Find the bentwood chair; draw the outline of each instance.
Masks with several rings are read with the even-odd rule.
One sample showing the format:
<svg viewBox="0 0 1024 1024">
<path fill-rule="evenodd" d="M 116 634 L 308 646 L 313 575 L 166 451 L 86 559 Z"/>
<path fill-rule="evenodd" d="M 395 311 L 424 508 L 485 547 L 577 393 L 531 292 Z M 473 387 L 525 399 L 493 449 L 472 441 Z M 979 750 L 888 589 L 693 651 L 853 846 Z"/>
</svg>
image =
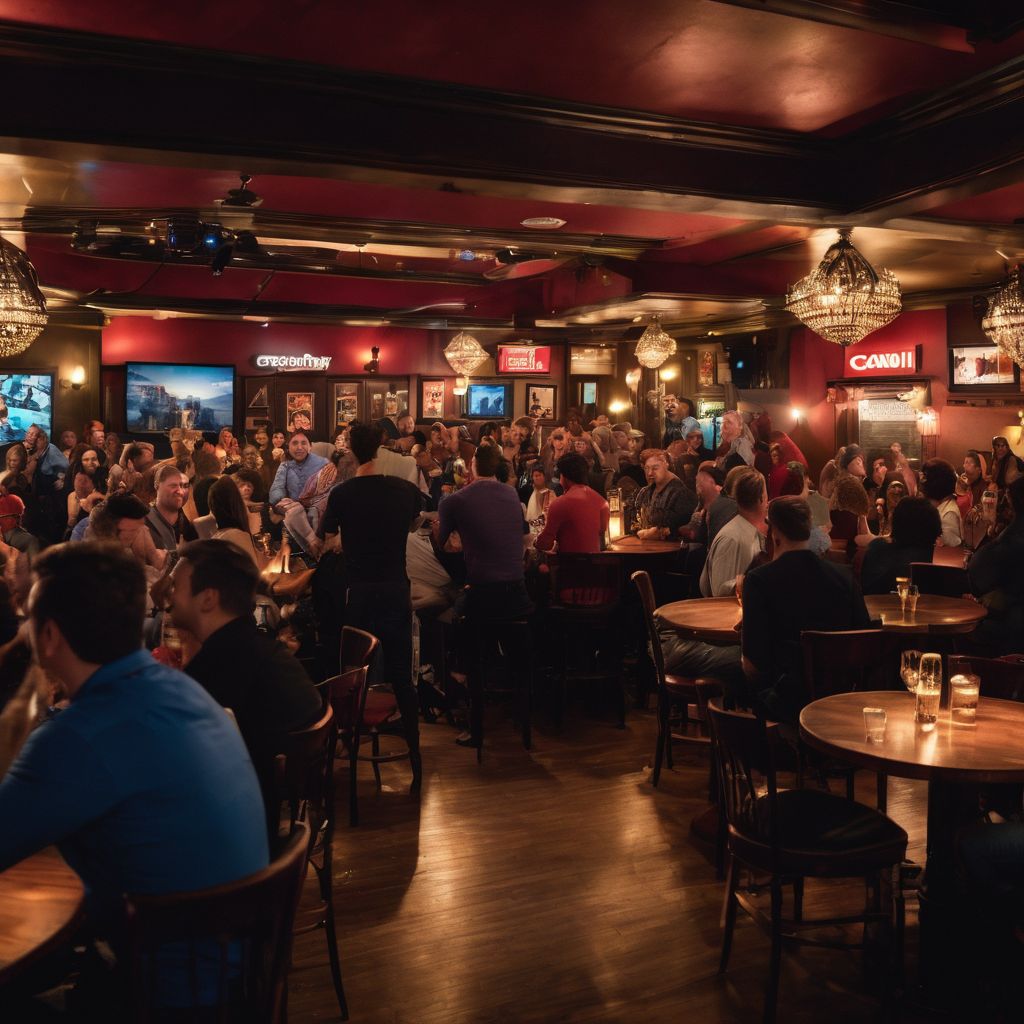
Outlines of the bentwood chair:
<svg viewBox="0 0 1024 1024">
<path fill-rule="evenodd" d="M 898 678 L 895 648 L 889 635 L 878 629 L 835 632 L 803 631 L 801 635 L 805 683 L 812 701 L 837 693 L 893 689 L 893 678 Z M 854 799 L 854 779 L 856 769 L 832 761 L 822 766 L 816 753 L 811 760 L 830 771 L 838 771 L 846 780 L 847 799 Z M 883 773 L 877 773 L 877 808 L 883 812 L 887 809 L 887 776 Z M 802 750 L 802 756 L 810 752 Z"/>
<path fill-rule="evenodd" d="M 910 567 L 911 584 L 918 586 L 920 593 L 925 594 L 958 598 L 971 591 L 968 573 L 966 569 L 954 566 L 937 564 L 929 562 L 911 562 Z"/>
<path fill-rule="evenodd" d="M 283 789 L 287 802 L 291 830 L 301 821 L 310 827 L 308 862 L 313 867 L 319 890 L 319 900 L 311 908 L 300 905 L 298 913 L 300 920 L 293 933 L 297 935 L 324 928 L 332 978 L 343 1021 L 349 1018 L 339 959 L 333 901 L 333 844 L 335 819 L 334 792 L 334 764 L 337 730 L 333 711 L 329 704 L 320 720 L 308 728 L 290 734 L 286 742 Z"/>
<path fill-rule="evenodd" d="M 708 705 L 727 823 L 728 869 L 723 912 L 724 930 L 719 971 L 725 974 L 729 961 L 738 908 L 744 909 L 771 937 L 770 971 L 762 1018 L 769 1024 L 775 1020 L 783 941 L 840 948 L 867 948 L 868 925 L 891 932 L 893 980 L 899 977 L 903 936 L 903 898 L 898 879 L 908 840 L 906 832 L 880 812 L 840 796 L 817 790 L 779 790 L 774 756 L 778 743 L 771 740 L 769 724 L 748 712 L 725 711 L 716 697 Z M 805 919 L 802 909 L 805 878 L 858 878 L 865 879 L 866 899 L 863 913 L 825 919 Z M 739 880 L 743 870 L 756 877 L 769 876 L 770 910 L 767 916 Z M 839 941 L 832 936 L 831 928 L 855 924 L 864 925 L 863 941 Z M 783 886 L 792 885 L 792 917 L 784 918 Z M 818 940 L 802 933 L 826 927 L 831 930 L 828 939 Z"/>
<path fill-rule="evenodd" d="M 126 897 L 126 978 L 131 1020 L 140 1024 L 170 1020 L 250 1022 L 254 1024 L 277 1024 L 284 1019 L 287 974 L 292 947 L 292 928 L 304 878 L 311 835 L 310 826 L 301 820 L 269 867 L 240 881 L 199 891 L 164 895 L 130 895 Z"/>
<path fill-rule="evenodd" d="M 633 572 L 631 579 L 639 595 L 648 636 L 651 659 L 654 665 L 658 696 L 658 734 L 653 764 L 652 785 L 658 786 L 663 760 L 670 770 L 673 766 L 672 753 L 673 741 L 708 746 L 711 741 L 707 719 L 707 706 L 710 698 L 721 694 L 721 683 L 718 679 L 667 674 L 661 644 L 654 617 L 655 607 L 654 591 L 650 575 L 644 570 Z M 671 727 L 672 711 L 679 711 L 680 731 L 674 731 Z"/>
</svg>

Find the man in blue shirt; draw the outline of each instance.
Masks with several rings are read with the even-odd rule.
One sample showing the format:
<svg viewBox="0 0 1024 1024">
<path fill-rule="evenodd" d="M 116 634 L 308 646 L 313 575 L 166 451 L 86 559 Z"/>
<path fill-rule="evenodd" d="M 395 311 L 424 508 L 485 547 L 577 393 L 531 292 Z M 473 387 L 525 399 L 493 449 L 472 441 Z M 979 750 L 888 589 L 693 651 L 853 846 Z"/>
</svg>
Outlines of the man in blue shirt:
<svg viewBox="0 0 1024 1024">
<path fill-rule="evenodd" d="M 328 463 L 327 459 L 312 452 L 310 440 L 307 434 L 302 431 L 294 431 L 288 441 L 288 457 L 283 460 L 279 466 L 269 492 L 269 502 L 282 515 L 287 509 L 279 504 L 286 498 L 295 501 L 300 498 L 308 482 Z"/>
<path fill-rule="evenodd" d="M 38 663 L 58 682 L 71 704 L 32 733 L 0 785 L 0 871 L 53 843 L 85 883 L 90 924 L 101 934 L 114 922 L 122 893 L 162 894 L 194 890 L 230 882 L 261 870 L 269 863 L 265 817 L 258 783 L 241 734 L 215 700 L 187 675 L 158 664 L 141 646 L 146 584 L 142 567 L 117 546 L 86 543 L 53 547 L 38 558 L 29 603 L 30 636 Z"/>
</svg>

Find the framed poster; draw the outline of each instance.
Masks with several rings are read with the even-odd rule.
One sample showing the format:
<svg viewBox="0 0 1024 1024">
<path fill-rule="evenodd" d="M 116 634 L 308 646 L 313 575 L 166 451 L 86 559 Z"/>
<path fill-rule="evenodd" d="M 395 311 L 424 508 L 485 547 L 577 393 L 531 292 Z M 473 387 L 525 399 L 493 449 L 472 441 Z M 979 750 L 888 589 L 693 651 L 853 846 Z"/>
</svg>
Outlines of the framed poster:
<svg viewBox="0 0 1024 1024">
<path fill-rule="evenodd" d="M 421 380 L 420 419 L 425 421 L 430 420 L 443 420 L 444 414 L 445 384 L 444 380 Z"/>
<path fill-rule="evenodd" d="M 713 387 L 716 383 L 716 363 L 717 363 L 715 351 L 711 349 L 704 349 L 698 351 L 698 388 L 705 388 Z"/>
<path fill-rule="evenodd" d="M 335 410 L 334 427 L 350 423 L 359 418 L 359 397 L 361 386 L 360 382 L 342 382 L 334 384 L 334 404 Z"/>
<path fill-rule="evenodd" d="M 315 395 L 311 392 L 286 392 L 286 430 L 291 431 L 300 429 L 313 430 L 315 426 L 314 409 Z"/>
<path fill-rule="evenodd" d="M 527 389 L 526 405 L 525 414 L 541 420 L 553 420 L 555 415 L 556 401 L 556 386 L 538 386 L 530 385 Z"/>
<path fill-rule="evenodd" d="M 949 348 L 949 386 L 951 392 L 973 392 L 979 394 L 1010 391 L 1015 392 L 1019 390 L 1019 369 L 1011 358 L 994 345 L 973 345 Z"/>
<path fill-rule="evenodd" d="M 247 378 L 245 382 L 246 408 L 254 410 L 269 409 L 269 401 L 268 397 L 269 385 L 266 379 L 252 378 Z"/>
</svg>

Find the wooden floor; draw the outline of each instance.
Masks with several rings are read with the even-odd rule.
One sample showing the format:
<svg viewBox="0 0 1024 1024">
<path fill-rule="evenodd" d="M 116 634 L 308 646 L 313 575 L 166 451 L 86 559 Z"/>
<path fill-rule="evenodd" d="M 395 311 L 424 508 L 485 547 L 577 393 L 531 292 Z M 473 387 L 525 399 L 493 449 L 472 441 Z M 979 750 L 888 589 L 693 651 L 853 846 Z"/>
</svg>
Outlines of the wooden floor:
<svg viewBox="0 0 1024 1024">
<path fill-rule="evenodd" d="M 498 1022 L 588 1022 L 759 1021 L 769 943 L 748 919 L 741 916 L 728 975 L 717 976 L 723 885 L 715 880 L 710 851 L 689 837 L 690 821 L 704 806 L 708 769 L 700 754 L 684 753 L 654 791 L 648 770 L 656 724 L 652 712 L 631 711 L 625 732 L 574 709 L 560 733 L 540 721 L 532 752 L 524 751 L 502 707 L 490 711 L 484 764 L 477 767 L 472 751 L 455 745 L 451 726 L 423 725 L 425 778 L 420 802 L 407 795 L 408 771 L 405 764 L 385 765 L 385 792 L 375 794 L 369 771 L 361 793 L 362 824 L 354 829 L 339 825 L 336 847 L 336 906 L 342 963 L 352 1020 L 369 1024 L 490 1024 Z M 880 1017 L 878 1005 L 863 989 L 857 953 L 805 949 L 785 955 L 779 1006 L 779 1022 L 863 1022 Z M 288 1017 L 293 1022 L 339 1020 L 321 933 L 297 940 Z M 911 833 L 911 858 L 923 860 L 923 784 L 890 780 L 890 814 Z M 863 889 L 818 888 L 808 883 L 807 912 L 860 902 Z M 908 904 L 908 953 L 917 946 L 913 899 Z M 864 796 L 870 803 L 874 778 L 863 777 Z M 344 805 L 339 801 L 339 822 L 348 822 Z"/>
</svg>

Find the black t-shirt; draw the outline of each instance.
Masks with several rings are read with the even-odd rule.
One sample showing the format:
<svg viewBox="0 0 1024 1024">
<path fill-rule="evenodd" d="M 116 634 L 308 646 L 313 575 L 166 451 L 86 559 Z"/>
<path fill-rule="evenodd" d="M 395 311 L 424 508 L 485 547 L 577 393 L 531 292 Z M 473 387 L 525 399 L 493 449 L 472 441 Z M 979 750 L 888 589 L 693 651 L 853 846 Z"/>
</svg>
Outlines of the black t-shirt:
<svg viewBox="0 0 1024 1024">
<path fill-rule="evenodd" d="M 360 583 L 407 582 L 406 563 L 407 538 L 413 521 L 422 509 L 421 491 L 407 481 L 381 474 L 351 478 L 330 491 L 321 528 L 322 533 L 332 533 L 339 529 L 349 585 Z"/>
</svg>

